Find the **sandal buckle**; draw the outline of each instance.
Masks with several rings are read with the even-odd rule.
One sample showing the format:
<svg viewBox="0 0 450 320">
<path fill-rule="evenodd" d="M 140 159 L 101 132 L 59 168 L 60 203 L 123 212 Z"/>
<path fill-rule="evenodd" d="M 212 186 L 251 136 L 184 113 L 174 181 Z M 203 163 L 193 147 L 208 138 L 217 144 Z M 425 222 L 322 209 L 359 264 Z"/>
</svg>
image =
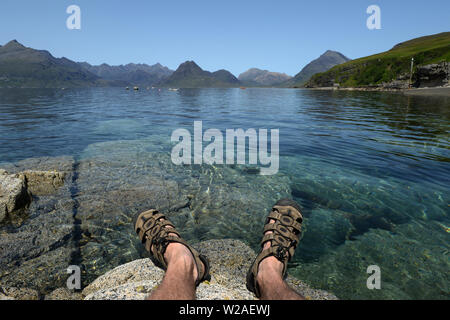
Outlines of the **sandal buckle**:
<svg viewBox="0 0 450 320">
<path fill-rule="evenodd" d="M 280 260 L 280 261 L 284 260 L 287 256 L 287 248 L 283 246 L 279 246 L 277 249 L 276 254 L 276 258 Z"/>
</svg>

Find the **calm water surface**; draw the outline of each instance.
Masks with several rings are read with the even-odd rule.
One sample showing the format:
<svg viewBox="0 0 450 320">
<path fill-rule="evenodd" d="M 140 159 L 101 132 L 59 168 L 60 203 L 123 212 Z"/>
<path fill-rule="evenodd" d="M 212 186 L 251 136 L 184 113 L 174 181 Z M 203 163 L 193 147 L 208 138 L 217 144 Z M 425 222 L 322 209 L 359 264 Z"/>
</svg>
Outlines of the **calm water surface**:
<svg viewBox="0 0 450 320">
<path fill-rule="evenodd" d="M 117 88 L 56 90 L 48 89 L 0 89 L 0 163 L 16 162 L 28 158 L 68 155 L 79 161 L 90 157 L 117 152 L 125 161 L 134 162 L 135 153 L 123 152 L 124 148 L 134 147 L 144 152 L 170 153 L 170 135 L 175 128 L 185 128 L 193 132 L 193 121 L 202 120 L 204 129 L 249 128 L 278 128 L 280 132 L 280 171 L 275 177 L 266 177 L 267 185 L 282 186 L 303 206 L 306 218 L 304 236 L 288 272 L 316 287 L 332 291 L 341 298 L 433 298 L 448 299 L 450 295 L 449 281 L 450 171 L 450 100 L 443 98 L 406 97 L 400 94 L 382 93 L 314 91 L 282 89 L 181 89 L 177 92 L 150 90 L 135 92 Z M 213 238 L 240 238 L 256 249 L 262 225 L 253 226 L 250 231 L 242 221 L 239 232 L 222 230 L 220 234 L 195 232 L 189 233 L 188 226 L 180 226 L 191 241 Z M 382 273 L 382 290 L 366 289 L 367 265 L 380 265 Z M 232 180 L 225 172 L 219 174 L 224 179 L 211 179 L 208 183 L 218 188 Z M 129 251 L 129 244 L 125 241 L 116 245 L 114 255 Z M 241 183 L 240 201 L 254 202 Z M 277 198 L 261 191 L 261 203 Z M 258 194 L 260 186 L 251 183 L 248 193 Z M 222 212 L 221 221 L 227 222 L 227 212 Z M 198 219 L 197 224 L 209 222 Z"/>
</svg>

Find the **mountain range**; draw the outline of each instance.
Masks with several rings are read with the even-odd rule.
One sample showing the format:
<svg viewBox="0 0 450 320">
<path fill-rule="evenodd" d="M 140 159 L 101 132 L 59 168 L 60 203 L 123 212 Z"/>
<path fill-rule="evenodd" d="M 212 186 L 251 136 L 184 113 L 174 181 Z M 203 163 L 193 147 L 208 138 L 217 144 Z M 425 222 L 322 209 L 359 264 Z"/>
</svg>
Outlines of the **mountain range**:
<svg viewBox="0 0 450 320">
<path fill-rule="evenodd" d="M 87 71 L 105 80 L 113 81 L 118 84 L 127 85 L 149 86 L 157 84 L 168 78 L 174 71 L 158 63 L 152 65 L 131 63 L 126 65 L 111 66 L 105 63 L 97 66 L 93 66 L 86 62 L 79 63 L 79 65 Z"/>
<path fill-rule="evenodd" d="M 311 72 L 316 71 L 321 72 L 341 61 L 338 59 L 332 60 L 332 55 L 341 56 L 341 54 L 329 51 L 314 61 L 293 78 L 285 74 L 252 68 L 240 74 L 238 79 L 229 71 L 222 69 L 214 72 L 210 72 L 202 69 L 193 61 L 187 61 L 183 63 L 174 71 L 158 63 L 153 65 L 129 63 L 125 65 L 113 66 L 107 64 L 93 65 L 86 62 L 75 62 L 66 58 L 56 58 L 47 51 L 43 50 L 38 50 L 24 46 L 14 39 L 5 45 L 0 47 L 0 87 L 78 87 L 101 86 L 152 86 L 175 87 L 228 87 L 251 86 L 293 86 L 310 76 Z"/>
</svg>

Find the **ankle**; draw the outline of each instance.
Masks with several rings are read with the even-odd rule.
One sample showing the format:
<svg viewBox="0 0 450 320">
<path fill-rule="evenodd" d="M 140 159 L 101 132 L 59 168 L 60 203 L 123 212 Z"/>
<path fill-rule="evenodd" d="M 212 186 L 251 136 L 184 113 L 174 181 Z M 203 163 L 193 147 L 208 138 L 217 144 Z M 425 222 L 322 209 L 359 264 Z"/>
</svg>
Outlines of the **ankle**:
<svg viewBox="0 0 450 320">
<path fill-rule="evenodd" d="M 197 269 L 194 258 L 193 258 L 192 254 L 187 247 L 182 244 L 176 243 L 172 243 L 168 245 L 168 246 L 164 255 L 166 261 L 169 268 L 174 269 L 183 274 L 192 275 L 193 279 L 196 279 L 198 274 Z"/>
<path fill-rule="evenodd" d="M 283 265 L 276 257 L 270 256 L 261 261 L 258 268 L 258 272 L 256 276 L 256 280 L 260 286 L 260 287 L 266 283 L 270 283 L 283 281 L 282 277 Z"/>
</svg>

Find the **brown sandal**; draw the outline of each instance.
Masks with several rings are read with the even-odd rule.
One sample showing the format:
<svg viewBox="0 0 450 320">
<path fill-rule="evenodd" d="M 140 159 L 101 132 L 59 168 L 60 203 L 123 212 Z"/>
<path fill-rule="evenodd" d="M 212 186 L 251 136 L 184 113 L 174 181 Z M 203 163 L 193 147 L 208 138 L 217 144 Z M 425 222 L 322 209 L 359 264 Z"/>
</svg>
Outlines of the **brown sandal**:
<svg viewBox="0 0 450 320">
<path fill-rule="evenodd" d="M 293 256 L 300 238 L 303 219 L 299 205 L 294 200 L 286 199 L 282 199 L 275 204 L 267 218 L 263 233 L 264 235 L 261 242 L 262 249 L 267 241 L 271 241 L 271 245 L 269 249 L 264 249 L 258 254 L 248 272 L 247 277 L 247 289 L 255 294 L 259 298 L 261 294 L 256 279 L 259 265 L 262 260 L 270 256 L 273 256 L 283 263 L 283 267 L 282 278 L 286 275 L 287 264 Z M 275 220 L 275 223 L 269 223 L 270 220 Z M 267 231 L 273 231 L 272 233 L 266 234 Z"/>
<path fill-rule="evenodd" d="M 202 281 L 210 280 L 210 268 L 208 259 L 204 256 L 200 254 L 184 240 L 176 230 L 174 226 L 170 221 L 166 219 L 165 215 L 154 209 L 151 209 L 136 216 L 134 224 L 134 228 L 146 250 L 150 255 L 151 260 L 159 267 L 166 271 L 167 267 L 167 264 L 164 258 L 164 254 L 169 243 L 180 243 L 184 245 L 189 249 L 193 256 L 198 270 L 198 277 L 195 283 L 197 287 Z M 169 234 L 175 234 L 179 236 L 177 237 Z"/>
</svg>

